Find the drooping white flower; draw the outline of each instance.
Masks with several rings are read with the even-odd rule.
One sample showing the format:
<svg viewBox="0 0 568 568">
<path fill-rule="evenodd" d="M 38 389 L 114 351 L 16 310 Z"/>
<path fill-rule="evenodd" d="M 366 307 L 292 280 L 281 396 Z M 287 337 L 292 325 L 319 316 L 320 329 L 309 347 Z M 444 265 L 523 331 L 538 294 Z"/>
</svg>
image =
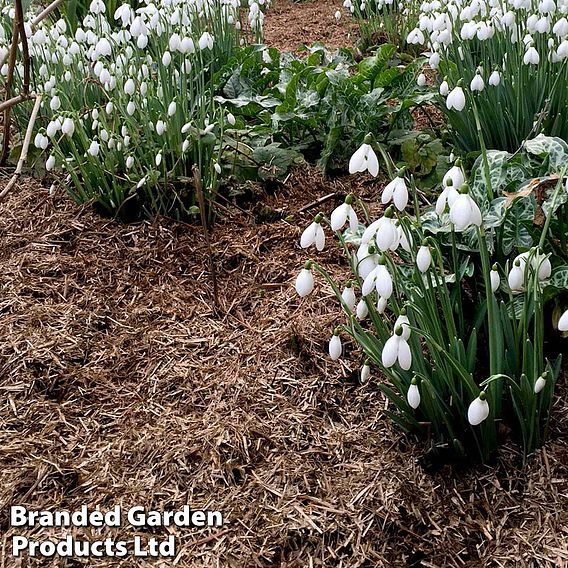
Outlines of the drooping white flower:
<svg viewBox="0 0 568 568">
<path fill-rule="evenodd" d="M 365 362 L 361 369 L 361 372 L 360 377 L 361 383 L 363 383 L 367 382 L 370 376 L 370 366 L 366 363 Z"/>
<path fill-rule="evenodd" d="M 330 220 L 331 227 L 333 231 L 340 231 L 348 220 L 351 232 L 354 233 L 357 231 L 359 225 L 356 213 L 352 207 L 352 197 L 348 196 L 343 204 L 334 209 L 331 215 Z"/>
<path fill-rule="evenodd" d="M 403 370 L 409 370 L 412 363 L 412 357 L 410 348 L 407 342 L 401 335 L 402 331 L 399 327 L 392 336 L 385 342 L 381 356 L 382 362 L 385 368 L 391 368 L 397 361 Z"/>
<path fill-rule="evenodd" d="M 408 35 L 406 39 L 407 39 L 407 43 L 411 44 L 412 45 L 420 44 L 421 45 L 425 43 L 425 38 L 423 32 L 418 28 L 414 28 Z"/>
<path fill-rule="evenodd" d="M 236 122 L 236 120 L 233 114 L 232 113 L 228 113 L 227 116 L 227 122 L 232 126 L 234 126 Z"/>
<path fill-rule="evenodd" d="M 490 86 L 495 86 L 495 87 L 499 85 L 501 80 L 501 76 L 499 72 L 500 71 L 494 70 L 491 74 L 488 81 Z"/>
<path fill-rule="evenodd" d="M 423 74 L 425 73 L 420 73 L 417 78 L 417 85 L 420 87 L 422 87 L 426 85 L 427 80 L 425 75 Z"/>
<path fill-rule="evenodd" d="M 566 310 L 561 316 L 559 319 L 558 323 L 558 327 L 559 331 L 568 331 L 568 310 Z"/>
<path fill-rule="evenodd" d="M 320 223 L 321 219 L 318 215 L 314 221 L 305 229 L 301 236 L 300 243 L 301 248 L 307 248 L 312 245 L 315 245 L 318 251 L 323 251 L 325 244 L 325 233 Z"/>
<path fill-rule="evenodd" d="M 73 119 L 69 117 L 66 117 L 63 122 L 61 129 L 64 134 L 70 137 L 72 137 L 74 133 L 75 129 L 75 125 Z"/>
<path fill-rule="evenodd" d="M 436 204 L 436 213 L 440 216 L 446 210 L 446 205 L 450 208 L 459 195 L 459 193 L 453 185 L 447 185 L 437 199 Z"/>
<path fill-rule="evenodd" d="M 458 86 L 453 89 L 448 95 L 446 101 L 446 105 L 449 111 L 453 109 L 459 112 L 463 110 L 466 102 L 464 93 L 462 88 Z"/>
<path fill-rule="evenodd" d="M 432 257 L 429 246 L 423 244 L 419 249 L 416 258 L 416 263 L 419 270 L 423 273 L 427 272 L 432 262 Z"/>
<path fill-rule="evenodd" d="M 369 144 L 364 142 L 356 152 L 351 157 L 349 164 L 349 173 L 351 174 L 359 172 L 369 171 L 372 176 L 377 177 L 379 170 L 379 165 L 377 157 L 373 149 Z"/>
<path fill-rule="evenodd" d="M 543 376 L 539 376 L 535 382 L 534 387 L 534 393 L 537 394 L 543 390 L 546 385 L 546 378 Z"/>
<path fill-rule="evenodd" d="M 512 292 L 518 292 L 522 291 L 524 283 L 524 271 L 521 267 L 521 264 L 519 260 L 516 260 L 508 276 L 508 284 Z"/>
<path fill-rule="evenodd" d="M 132 101 L 130 101 L 127 105 L 127 114 L 131 117 L 134 113 L 136 109 L 136 106 L 134 102 Z"/>
<path fill-rule="evenodd" d="M 359 320 L 363 320 L 368 316 L 369 312 L 367 304 L 365 300 L 361 299 L 358 303 L 356 309 L 356 315 Z"/>
<path fill-rule="evenodd" d="M 45 165 L 46 171 L 51 171 L 55 165 L 55 157 L 52 155 L 50 155 L 46 161 Z"/>
<path fill-rule="evenodd" d="M 445 173 L 442 180 L 442 185 L 447 186 L 452 185 L 455 190 L 459 190 L 465 182 L 465 177 L 461 166 L 456 164 Z"/>
<path fill-rule="evenodd" d="M 501 283 L 501 280 L 496 265 L 491 269 L 490 274 L 490 279 L 492 292 L 496 292 L 499 288 Z"/>
<path fill-rule="evenodd" d="M 469 405 L 468 412 L 468 419 L 469 423 L 473 426 L 479 425 L 481 423 L 486 420 L 489 415 L 489 406 L 485 398 L 486 396 L 484 391 L 481 391 L 478 397 Z"/>
<path fill-rule="evenodd" d="M 407 187 L 404 178 L 399 175 L 384 188 L 381 199 L 382 204 L 387 204 L 392 200 L 395 206 L 399 211 L 403 211 L 408 203 L 409 196 Z"/>
<path fill-rule="evenodd" d="M 342 353 L 342 345 L 340 337 L 338 334 L 334 334 L 331 339 L 329 343 L 329 349 L 328 347 L 329 354 L 332 360 L 338 360 Z"/>
<path fill-rule="evenodd" d="M 456 231 L 461 232 L 473 225 L 477 226 L 481 226 L 482 220 L 480 209 L 468 193 L 460 193 L 450 207 L 450 213 L 449 211 L 450 220 L 453 224 Z"/>
<path fill-rule="evenodd" d="M 539 54 L 535 48 L 531 46 L 527 50 L 524 55 L 523 60 L 524 64 L 527 65 L 531 64 L 534 65 L 538 65 L 540 61 L 540 57 Z"/>
<path fill-rule="evenodd" d="M 420 393 L 415 379 L 414 378 L 408 390 L 407 395 L 407 402 L 411 408 L 416 409 L 420 405 L 421 399 Z"/>
<path fill-rule="evenodd" d="M 349 282 L 344 289 L 341 296 L 343 301 L 346 305 L 350 312 L 354 311 L 357 300 L 355 294 L 352 284 Z"/>
<path fill-rule="evenodd" d="M 50 101 L 50 106 L 51 110 L 56 111 L 61 107 L 61 102 L 58 96 L 56 95 L 52 97 Z"/>
<path fill-rule="evenodd" d="M 314 280 L 312 272 L 310 268 L 304 267 L 300 272 L 296 278 L 295 287 L 296 291 L 301 298 L 305 297 L 310 294 L 313 290 L 314 286 Z"/>
<path fill-rule="evenodd" d="M 177 105 L 175 101 L 171 101 L 168 107 L 167 113 L 169 117 L 171 117 L 175 114 L 177 109 Z"/>
<path fill-rule="evenodd" d="M 375 249 L 367 243 L 362 243 L 359 247 L 356 254 L 358 275 L 364 280 L 368 275 L 372 271 L 376 268 L 380 257 L 375 253 Z"/>
<path fill-rule="evenodd" d="M 411 331 L 410 326 L 410 322 L 408 317 L 405 312 L 400 314 L 395 322 L 394 327 L 395 331 L 400 326 L 402 330 L 401 336 L 407 341 L 410 337 Z"/>
<path fill-rule="evenodd" d="M 393 285 L 392 278 L 387 268 L 383 264 L 379 264 L 363 281 L 362 290 L 362 296 L 366 296 L 374 290 L 376 290 L 379 295 L 387 301 L 393 293 Z"/>
<path fill-rule="evenodd" d="M 382 251 L 392 250 L 400 241 L 400 235 L 395 220 L 390 217 L 387 209 L 384 216 L 370 224 L 362 235 L 361 243 L 368 243 L 374 238 L 378 248 Z"/>
<path fill-rule="evenodd" d="M 485 86 L 483 79 L 479 73 L 476 73 L 470 84 L 470 88 L 472 92 L 482 92 Z"/>
<path fill-rule="evenodd" d="M 126 166 L 129 170 L 134 164 L 134 159 L 132 156 L 128 156 L 126 160 Z"/>
<path fill-rule="evenodd" d="M 214 38 L 207 32 L 203 32 L 203 33 L 200 38 L 198 43 L 201 50 L 208 49 L 210 50 L 213 49 Z"/>
<path fill-rule="evenodd" d="M 96 141 L 92 141 L 87 151 L 88 154 L 94 157 L 98 156 L 100 150 L 100 146 L 98 142 Z"/>
<path fill-rule="evenodd" d="M 388 303 L 388 299 L 379 296 L 376 307 L 377 311 L 379 314 L 383 314 L 385 310 Z"/>
<path fill-rule="evenodd" d="M 447 80 L 444 79 L 440 85 L 439 90 L 440 95 L 445 96 L 447 96 L 449 93 L 449 86 Z"/>
<path fill-rule="evenodd" d="M 131 96 L 134 94 L 135 90 L 135 84 L 132 78 L 130 78 L 125 82 L 124 87 L 124 91 L 127 95 Z"/>
</svg>

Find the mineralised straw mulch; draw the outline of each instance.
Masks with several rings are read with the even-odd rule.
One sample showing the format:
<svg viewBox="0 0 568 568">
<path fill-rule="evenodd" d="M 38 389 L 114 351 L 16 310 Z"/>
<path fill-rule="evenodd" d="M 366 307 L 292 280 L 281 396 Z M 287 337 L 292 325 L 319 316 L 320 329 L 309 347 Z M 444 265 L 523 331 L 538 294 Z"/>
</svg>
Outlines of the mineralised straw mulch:
<svg viewBox="0 0 568 568">
<path fill-rule="evenodd" d="M 513 448 L 505 448 L 495 466 L 462 471 L 427 467 L 420 444 L 403 438 L 382 414 L 385 403 L 374 382 L 382 380 L 375 369 L 372 382 L 361 386 L 358 380 L 359 353 L 349 343 L 345 359 L 335 364 L 326 356 L 327 340 L 340 313 L 330 291 L 319 282 L 316 294 L 300 302 L 291 285 L 306 255 L 297 245 L 300 231 L 314 211 L 299 215 L 300 208 L 326 193 L 354 191 L 372 198 L 379 188 L 362 182 L 347 188 L 344 181 L 325 182 L 310 170 L 295 175 L 260 207 L 244 212 L 231 207 L 213 230 L 213 248 L 220 286 L 220 310 L 214 309 L 205 244 L 201 228 L 167 221 L 124 226 L 101 217 L 59 194 L 53 198 L 35 182 L 22 182 L 0 207 L 0 568 L 19 566 L 160 566 L 144 559 L 35 560 L 10 558 L 12 534 L 45 537 L 63 536 L 64 529 L 9 529 L 7 505 L 14 504 L 49 510 L 141 505 L 156 509 L 176 509 L 185 505 L 222 511 L 228 523 L 221 529 L 155 528 L 156 536 L 177 535 L 177 558 L 161 561 L 163 566 L 217 567 L 568 566 L 568 425 L 564 384 L 556 401 L 551 441 L 523 469 Z M 104 529 L 102 534 L 132 541 L 134 528 Z"/>
</svg>

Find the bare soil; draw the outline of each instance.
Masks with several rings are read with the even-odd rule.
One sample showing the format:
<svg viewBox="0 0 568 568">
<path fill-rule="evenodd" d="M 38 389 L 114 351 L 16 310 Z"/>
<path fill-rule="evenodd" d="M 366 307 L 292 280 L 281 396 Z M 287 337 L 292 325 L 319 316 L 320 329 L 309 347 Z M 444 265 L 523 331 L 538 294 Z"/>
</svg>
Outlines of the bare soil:
<svg viewBox="0 0 568 568">
<path fill-rule="evenodd" d="M 385 401 L 375 384 L 382 379 L 375 369 L 370 383 L 359 383 L 360 353 L 347 341 L 345 358 L 333 363 L 327 355 L 327 341 L 341 314 L 329 288 L 320 281 L 311 297 L 300 301 L 293 289 L 294 278 L 309 253 L 298 248 L 299 233 L 319 208 L 300 213 L 301 208 L 334 191 L 339 201 L 349 191 L 375 202 L 380 186 L 364 178 L 327 180 L 306 167 L 253 207 L 228 209 L 212 231 L 214 259 L 220 286 L 219 307 L 215 308 L 206 248 L 201 227 L 166 221 L 125 226 L 99 217 L 87 206 L 78 207 L 62 194 L 50 198 L 46 189 L 31 181 L 20 184 L 0 206 L 0 532 L 0 566 L 210 566 L 235 567 L 560 566 L 568 565 L 568 421 L 564 394 L 556 401 L 551 441 L 523 468 L 514 449 L 504 448 L 495 466 L 461 471 L 443 465 L 432 469 L 423 458 L 423 446 L 402 436 L 384 415 Z M 7 506 L 12 503 L 48 510 L 141 505 L 148 508 L 174 510 L 185 505 L 222 511 L 227 525 L 217 529 L 155 528 L 151 533 L 160 537 L 176 534 L 177 558 L 156 564 L 140 559 L 41 560 L 24 558 L 20 564 L 10 557 L 12 535 L 63 537 L 62 529 L 17 529 L 8 527 Z M 339 278 L 345 268 L 331 246 L 320 257 Z M 132 541 L 137 529 L 104 529 L 102 535 Z M 77 537 L 95 538 L 94 530 L 74 529 Z M 327 213 L 336 205 L 333 199 L 321 206 Z"/>
</svg>

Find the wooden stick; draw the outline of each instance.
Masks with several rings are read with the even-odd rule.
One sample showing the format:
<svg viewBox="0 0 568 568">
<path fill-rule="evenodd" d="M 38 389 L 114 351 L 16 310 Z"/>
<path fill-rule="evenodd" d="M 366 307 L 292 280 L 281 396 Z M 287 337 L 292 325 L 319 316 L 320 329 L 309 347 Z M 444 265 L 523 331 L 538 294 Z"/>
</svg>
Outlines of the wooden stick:
<svg viewBox="0 0 568 568">
<path fill-rule="evenodd" d="M 35 97 L 34 93 L 28 93 L 27 95 L 21 94 L 14 97 L 1 103 L 0 104 L 0 112 L 3 112 L 5 109 L 10 108 L 24 101 Z"/>
<path fill-rule="evenodd" d="M 198 167 L 194 164 L 193 169 L 195 188 L 199 205 L 201 220 L 205 236 L 206 243 L 208 251 L 214 297 L 214 304 L 216 309 L 220 309 L 217 280 L 215 265 L 213 258 L 213 253 L 210 239 L 205 208 L 205 201 L 200 172 Z"/>
<path fill-rule="evenodd" d="M 18 14 L 17 19 L 20 39 L 22 46 L 22 56 L 24 69 L 23 78 L 22 93 L 26 95 L 29 91 L 30 79 L 30 63 L 29 48 L 25 28 L 23 7 L 22 6 L 22 0 L 16 0 L 15 5 L 16 13 Z"/>
<path fill-rule="evenodd" d="M 34 26 L 35 27 L 43 20 L 53 11 L 65 1 L 63 0 L 56 0 L 49 5 L 41 12 L 34 19 L 31 24 L 33 30 Z"/>
<path fill-rule="evenodd" d="M 29 145 L 37 116 L 38 115 L 41 103 L 41 95 L 37 95 L 35 102 L 30 118 L 23 143 L 21 153 L 14 174 L 4 189 L 0 193 L 0 200 L 2 200 L 15 184 L 20 175 L 27 157 Z"/>
</svg>

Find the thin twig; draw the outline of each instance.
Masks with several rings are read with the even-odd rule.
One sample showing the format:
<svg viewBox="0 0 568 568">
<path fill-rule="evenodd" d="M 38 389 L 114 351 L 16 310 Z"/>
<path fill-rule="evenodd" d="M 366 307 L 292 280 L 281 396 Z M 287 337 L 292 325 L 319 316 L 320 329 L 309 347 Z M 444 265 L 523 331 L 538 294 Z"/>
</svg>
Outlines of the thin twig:
<svg viewBox="0 0 568 568">
<path fill-rule="evenodd" d="M 30 79 L 30 61 L 28 41 L 27 38 L 24 21 L 24 14 L 21 0 L 16 0 L 15 3 L 20 40 L 22 45 L 22 55 L 24 71 L 23 76 L 22 94 L 27 95 L 29 91 Z"/>
<path fill-rule="evenodd" d="M 194 164 L 193 169 L 195 188 L 199 205 L 201 220 L 204 232 L 206 244 L 208 249 L 208 254 L 213 288 L 214 300 L 215 309 L 220 309 L 217 280 L 212 248 L 207 223 L 207 219 L 205 207 L 205 201 L 200 172 L 198 167 Z"/>
<path fill-rule="evenodd" d="M 65 0 L 55 0 L 36 16 L 32 22 L 32 29 L 35 27 L 43 20 L 53 11 L 62 4 Z"/>
<path fill-rule="evenodd" d="M 14 174 L 4 189 L 0 193 L 0 200 L 2 200 L 15 184 L 21 173 L 25 162 L 27 158 L 28 150 L 37 115 L 38 115 L 41 103 L 41 96 L 39 95 L 35 98 L 35 103 L 30 118 L 23 143 L 21 152 Z"/>
<path fill-rule="evenodd" d="M 35 98 L 35 94 L 31 93 L 25 94 L 27 95 L 22 94 L 15 96 L 10 99 L 0 103 L 0 112 L 2 112 L 6 109 L 10 108 L 28 99 Z"/>
<path fill-rule="evenodd" d="M 338 195 L 335 191 L 322 197 L 304 206 L 298 210 L 299 213 L 303 213 L 328 201 L 335 197 L 338 197 Z"/>
</svg>

